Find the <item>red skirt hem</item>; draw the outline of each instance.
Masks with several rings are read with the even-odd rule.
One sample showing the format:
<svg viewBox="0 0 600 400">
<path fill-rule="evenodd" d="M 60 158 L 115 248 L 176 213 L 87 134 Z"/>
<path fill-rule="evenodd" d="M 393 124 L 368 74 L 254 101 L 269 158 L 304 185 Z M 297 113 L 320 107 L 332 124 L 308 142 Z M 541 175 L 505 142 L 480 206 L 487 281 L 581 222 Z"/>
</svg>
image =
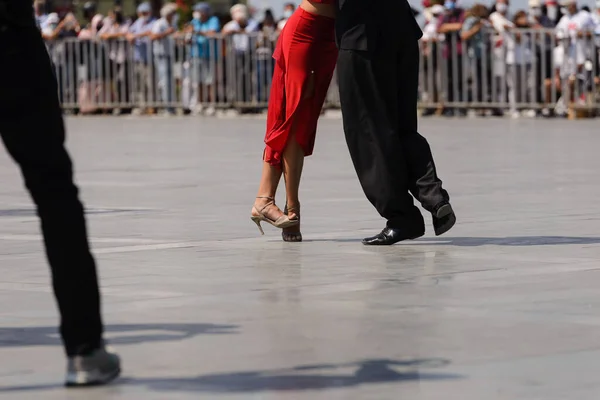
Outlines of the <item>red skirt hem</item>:
<svg viewBox="0 0 600 400">
<path fill-rule="evenodd" d="M 286 24 L 279 38 L 273 57 L 276 62 L 271 86 L 265 140 L 266 145 L 262 159 L 275 167 L 281 165 L 283 151 L 293 130 L 297 141 L 306 156 L 312 155 L 316 136 L 317 124 L 333 75 L 337 58 L 337 50 L 334 37 L 334 19 L 315 15 L 298 8 L 294 14 Z M 306 91 L 310 79 L 314 79 L 314 92 L 307 96 Z"/>
</svg>

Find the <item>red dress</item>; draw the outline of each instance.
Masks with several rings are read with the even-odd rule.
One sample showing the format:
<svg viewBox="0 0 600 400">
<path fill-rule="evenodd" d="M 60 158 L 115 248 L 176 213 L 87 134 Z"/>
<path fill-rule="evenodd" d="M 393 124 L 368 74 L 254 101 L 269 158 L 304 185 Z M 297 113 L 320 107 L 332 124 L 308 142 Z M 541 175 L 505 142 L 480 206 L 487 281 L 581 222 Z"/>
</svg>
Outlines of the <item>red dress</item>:
<svg viewBox="0 0 600 400">
<path fill-rule="evenodd" d="M 291 129 L 295 129 L 296 139 L 304 151 L 305 157 L 312 154 L 314 146 L 318 119 L 332 79 L 337 59 L 337 48 L 335 43 L 334 18 L 312 14 L 299 7 L 283 28 L 274 52 L 275 66 L 270 94 L 265 141 L 266 146 L 263 156 L 263 160 L 274 166 L 281 166 L 282 153 L 287 143 Z M 311 75 L 314 75 L 314 95 L 304 98 Z M 330 3 L 334 2 L 325 0 L 319 3 Z"/>
</svg>

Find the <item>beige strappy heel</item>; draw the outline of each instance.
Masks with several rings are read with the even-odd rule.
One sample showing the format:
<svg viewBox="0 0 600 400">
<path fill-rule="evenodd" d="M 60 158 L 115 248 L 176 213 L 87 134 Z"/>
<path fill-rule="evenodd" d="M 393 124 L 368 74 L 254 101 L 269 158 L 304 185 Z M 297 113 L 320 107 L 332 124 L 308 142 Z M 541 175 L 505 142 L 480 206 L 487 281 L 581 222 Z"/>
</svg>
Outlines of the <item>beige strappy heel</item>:
<svg viewBox="0 0 600 400">
<path fill-rule="evenodd" d="M 277 228 L 283 229 L 289 227 L 294 226 L 300 222 L 297 220 L 290 220 L 288 215 L 284 214 L 276 220 L 269 218 L 264 212 L 267 208 L 271 206 L 275 206 L 275 202 L 274 198 L 270 197 L 257 197 L 257 199 L 266 199 L 271 200 L 259 210 L 254 205 L 252 211 L 251 220 L 257 225 L 262 235 L 264 235 L 264 231 L 261 225 L 261 222 L 265 222 Z"/>
</svg>

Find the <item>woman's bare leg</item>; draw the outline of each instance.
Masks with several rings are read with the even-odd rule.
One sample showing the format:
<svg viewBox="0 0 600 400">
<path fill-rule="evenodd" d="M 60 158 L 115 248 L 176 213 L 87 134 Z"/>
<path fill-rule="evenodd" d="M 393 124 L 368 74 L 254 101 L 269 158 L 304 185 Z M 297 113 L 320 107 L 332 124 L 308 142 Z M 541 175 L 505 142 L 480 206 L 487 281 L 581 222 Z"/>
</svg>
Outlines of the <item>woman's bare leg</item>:
<svg viewBox="0 0 600 400">
<path fill-rule="evenodd" d="M 300 212 L 299 189 L 304 162 L 305 155 L 304 151 L 296 139 L 296 125 L 302 123 L 303 114 L 306 109 L 302 109 L 302 106 L 307 107 L 306 103 L 300 105 L 300 109 L 292 126 L 286 146 L 283 153 L 283 171 L 286 188 L 286 196 L 287 214 L 290 220 L 300 220 Z M 303 240 L 300 232 L 300 222 L 298 224 L 283 230 L 283 238 L 285 241 L 298 242 Z M 303 101 L 311 98 L 315 95 L 316 81 L 314 73 L 311 73 L 307 80 L 302 99 Z"/>
<path fill-rule="evenodd" d="M 254 206 L 256 210 L 253 210 L 253 216 L 258 211 L 264 210 L 265 215 L 271 219 L 276 220 L 284 214 L 278 207 L 268 207 L 264 209 L 267 204 L 274 200 L 276 193 L 282 174 L 281 168 L 273 166 L 266 162 L 263 162 L 263 168 L 257 196 Z"/>
<path fill-rule="evenodd" d="M 286 202 L 288 213 L 288 217 L 292 220 L 299 219 L 300 206 L 299 195 L 299 189 L 304 162 L 305 153 L 298 143 L 294 132 L 291 132 L 287 145 L 283 153 L 283 172 L 286 188 Z M 284 240 L 286 236 L 295 236 L 289 241 L 300 241 L 300 224 L 283 230 Z"/>
</svg>

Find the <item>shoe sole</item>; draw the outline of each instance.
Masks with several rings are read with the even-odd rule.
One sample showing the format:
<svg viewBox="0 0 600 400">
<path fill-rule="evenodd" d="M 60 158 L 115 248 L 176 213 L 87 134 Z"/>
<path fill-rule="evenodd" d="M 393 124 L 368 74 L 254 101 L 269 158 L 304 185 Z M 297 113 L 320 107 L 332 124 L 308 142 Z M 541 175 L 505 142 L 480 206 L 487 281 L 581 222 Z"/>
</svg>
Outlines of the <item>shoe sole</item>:
<svg viewBox="0 0 600 400">
<path fill-rule="evenodd" d="M 448 217 L 448 220 L 443 224 L 434 229 L 435 231 L 435 235 L 438 236 L 442 235 L 448 232 L 455 225 L 456 221 L 456 217 L 452 208 L 450 204 L 446 204 L 440 207 L 435 216 L 437 220 Z"/>
<path fill-rule="evenodd" d="M 121 374 L 121 370 L 120 368 L 116 370 L 92 381 L 86 381 L 86 378 L 78 379 L 77 375 L 74 377 L 69 377 L 65 383 L 66 388 L 90 387 L 97 386 L 102 386 L 107 384 L 113 381 L 118 378 Z"/>
</svg>

